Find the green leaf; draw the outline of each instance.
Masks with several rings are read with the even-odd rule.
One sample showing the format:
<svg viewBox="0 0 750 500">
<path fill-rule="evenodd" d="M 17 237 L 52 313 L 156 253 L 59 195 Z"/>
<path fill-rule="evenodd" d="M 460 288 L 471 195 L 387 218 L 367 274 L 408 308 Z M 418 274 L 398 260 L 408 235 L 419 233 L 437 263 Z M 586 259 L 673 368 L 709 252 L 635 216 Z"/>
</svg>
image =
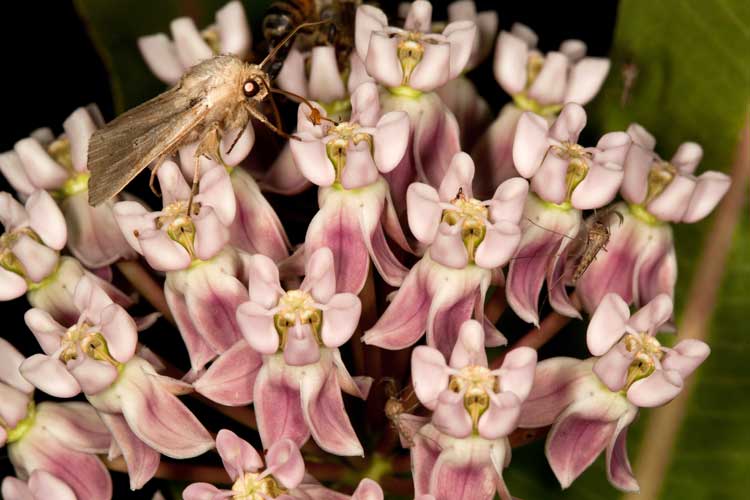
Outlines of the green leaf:
<svg viewBox="0 0 750 500">
<path fill-rule="evenodd" d="M 704 1 L 694 0 L 628 0 L 620 3 L 612 53 L 612 71 L 599 97 L 590 107 L 590 126 L 600 133 L 623 129 L 637 121 L 657 137 L 657 151 L 668 159 L 682 141 L 695 141 L 702 145 L 706 154 L 699 169 L 729 171 L 750 104 L 750 66 L 747 55 L 750 44 L 750 4 L 743 0 Z M 747 199 L 737 228 L 707 339 L 712 348 L 711 356 L 695 375 L 695 384 L 681 425 L 663 481 L 660 498 L 698 499 L 745 498 L 750 490 L 750 385 L 748 312 L 750 308 L 750 219 Z M 623 496 L 607 483 L 602 457 L 567 490 L 563 493 L 543 458 L 543 442 L 515 450 L 512 463 L 505 476 L 513 495 L 522 498 L 614 499 Z M 699 224 L 675 226 L 679 273 L 676 297 L 679 318 L 705 238 L 715 218 L 711 216 Z M 659 440 L 661 436 L 642 436 L 650 412 L 644 410 L 629 434 L 630 459 L 636 460 L 641 439 Z M 621 104 L 624 88 L 623 67 L 633 65 L 639 70 L 627 103 Z"/>
<path fill-rule="evenodd" d="M 164 90 L 164 84 L 153 76 L 142 59 L 136 44 L 137 37 L 160 32 L 169 33 L 169 24 L 175 18 L 185 16 L 193 18 L 200 29 L 214 22 L 214 13 L 230 0 L 160 0 L 156 2 L 149 0 L 111 1 L 113 0 L 75 0 L 76 8 L 88 27 L 91 36 L 110 73 L 115 110 L 118 114 L 154 96 Z M 254 34 L 258 32 L 263 13 L 271 0 L 245 0 L 244 4 L 248 19 L 252 20 Z"/>
</svg>

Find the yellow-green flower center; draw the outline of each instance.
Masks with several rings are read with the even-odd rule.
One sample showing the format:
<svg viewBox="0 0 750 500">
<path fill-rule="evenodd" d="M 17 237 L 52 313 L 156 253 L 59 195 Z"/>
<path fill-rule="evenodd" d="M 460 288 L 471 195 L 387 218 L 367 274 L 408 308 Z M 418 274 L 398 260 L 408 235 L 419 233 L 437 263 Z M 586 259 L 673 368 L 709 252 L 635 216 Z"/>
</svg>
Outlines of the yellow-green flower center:
<svg viewBox="0 0 750 500">
<path fill-rule="evenodd" d="M 625 391 L 635 382 L 651 375 L 655 370 L 657 361 L 662 359 L 664 354 L 661 348 L 660 342 L 653 336 L 645 332 L 629 333 L 622 340 L 627 351 L 633 355 L 633 360 L 629 367 L 625 387 Z"/>
<path fill-rule="evenodd" d="M 542 116 L 548 117 L 556 115 L 562 108 L 563 103 L 543 104 L 528 96 L 528 91 L 538 76 L 542 69 L 544 64 L 544 56 L 537 52 L 532 52 L 527 61 L 527 79 L 525 87 L 522 91 L 512 95 L 515 104 L 521 109 L 525 111 L 531 111 Z"/>
<path fill-rule="evenodd" d="M 461 237 L 467 250 L 469 261 L 473 263 L 475 256 L 476 250 L 486 235 L 486 222 L 489 216 L 489 210 L 482 202 L 476 199 L 467 197 L 461 188 L 455 198 L 450 202 L 456 209 L 448 209 L 443 211 L 442 221 L 452 226 L 460 224 L 461 230 Z"/>
<path fill-rule="evenodd" d="M 662 161 L 657 161 L 652 165 L 647 177 L 647 194 L 643 205 L 648 205 L 651 201 L 661 194 L 664 190 L 672 181 L 676 177 L 678 173 L 677 169 L 670 163 Z"/>
<path fill-rule="evenodd" d="M 347 150 L 350 142 L 356 145 L 363 141 L 367 143 L 371 152 L 373 145 L 373 139 L 371 135 L 360 131 L 361 127 L 357 122 L 342 122 L 333 127 L 328 131 L 328 135 L 334 137 L 326 143 L 326 152 L 328 157 L 332 163 L 336 172 L 335 183 L 340 183 L 343 170 L 346 164 Z"/>
<path fill-rule="evenodd" d="M 418 32 L 409 32 L 399 37 L 397 48 L 397 56 L 401 64 L 403 75 L 401 85 L 407 87 L 411 75 L 418 63 L 422 60 L 425 49 L 422 40 L 422 34 Z"/>
<path fill-rule="evenodd" d="M 488 368 L 480 366 L 470 366 L 462 368 L 459 373 L 451 376 L 449 380 L 449 389 L 456 393 L 464 392 L 464 406 L 471 417 L 473 425 L 473 429 L 475 433 L 477 432 L 479 417 L 489 408 L 490 402 L 489 392 L 498 392 L 499 388 L 499 380 Z"/>
<path fill-rule="evenodd" d="M 280 337 L 280 348 L 283 350 L 287 340 L 290 328 L 293 328 L 298 322 L 303 325 L 309 324 L 313 333 L 315 339 L 319 346 L 323 345 L 320 333 L 323 317 L 323 313 L 317 306 L 312 296 L 308 293 L 302 290 L 293 290 L 285 293 L 280 299 L 278 304 L 279 310 L 274 316 L 274 325 Z"/>
<path fill-rule="evenodd" d="M 7 436 L 7 444 L 15 442 L 21 439 L 33 425 L 36 417 L 36 407 L 34 401 L 30 400 L 28 404 L 26 416 L 20 421 L 19 421 L 15 427 L 9 428 L 0 416 L 0 425 L 6 430 Z"/>
<path fill-rule="evenodd" d="M 161 229 L 166 227 L 166 232 L 169 237 L 183 246 L 192 258 L 195 258 L 195 252 L 194 243 L 196 232 L 195 226 L 191 219 L 190 214 L 187 214 L 187 202 L 183 200 L 178 200 L 166 206 L 154 222 L 156 229 Z M 191 209 L 193 215 L 199 214 L 201 206 L 199 202 L 193 202 Z"/>
<path fill-rule="evenodd" d="M 92 331 L 92 325 L 85 322 L 73 326 L 68 329 L 61 339 L 61 344 L 62 350 L 58 358 L 64 363 L 77 359 L 80 353 L 97 361 L 103 361 L 108 363 L 115 367 L 119 367 L 120 363 L 110 355 L 106 339 L 100 332 Z"/>
<path fill-rule="evenodd" d="M 271 475 L 267 475 L 261 478 L 259 473 L 244 472 L 235 482 L 232 487 L 233 496 L 233 500 L 265 500 L 268 498 L 276 498 L 289 491 L 282 487 Z"/>
<path fill-rule="evenodd" d="M 29 285 L 34 284 L 26 277 L 26 270 L 23 264 L 13 252 L 13 248 L 21 237 L 25 236 L 29 237 L 38 243 L 43 244 L 42 240 L 35 231 L 28 227 L 21 227 L 0 235 L 0 266 L 5 269 L 18 275 L 26 279 Z"/>
</svg>

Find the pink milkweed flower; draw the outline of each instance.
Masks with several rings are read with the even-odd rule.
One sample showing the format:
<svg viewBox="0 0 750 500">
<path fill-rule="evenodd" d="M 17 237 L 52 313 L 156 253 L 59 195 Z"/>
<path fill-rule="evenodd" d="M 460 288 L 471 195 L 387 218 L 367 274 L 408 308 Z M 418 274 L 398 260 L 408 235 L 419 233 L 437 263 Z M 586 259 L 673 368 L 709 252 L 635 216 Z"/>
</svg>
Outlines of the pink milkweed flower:
<svg viewBox="0 0 750 500">
<path fill-rule="evenodd" d="M 277 262 L 288 256 L 289 241 L 280 220 L 272 207 L 263 195 L 258 185 L 253 178 L 240 164 L 248 155 L 253 147 L 255 139 L 253 127 L 249 126 L 241 131 L 234 130 L 223 137 L 220 149 L 222 166 L 227 170 L 233 188 L 236 205 L 235 214 L 229 227 L 229 244 L 242 251 L 249 253 L 261 253 L 270 257 Z M 191 181 L 194 173 L 196 143 L 180 149 L 179 153 L 181 170 L 186 179 Z M 217 163 L 205 157 L 200 157 L 200 172 L 207 172 L 217 167 Z"/>
<path fill-rule="evenodd" d="M 490 108 L 484 98 L 480 96 L 476 88 L 469 78 L 462 74 L 437 89 L 437 93 L 448 108 L 455 116 L 461 132 L 461 143 L 464 150 L 470 151 L 475 142 L 485 130 L 491 121 Z M 458 21 L 470 21 L 475 23 L 477 29 L 471 55 L 463 72 L 467 72 L 479 65 L 491 52 L 498 28 L 498 19 L 497 12 L 493 10 L 477 12 L 474 0 L 459 0 L 448 4 L 448 23 Z"/>
<path fill-rule="evenodd" d="M 334 124 L 326 120 L 326 111 L 317 107 L 323 118 L 317 126 L 310 121 L 308 106 L 302 105 L 299 110 L 298 135 L 302 140 L 291 142 L 291 150 L 298 168 L 307 179 L 321 187 L 318 197 L 320 209 L 311 222 L 306 233 L 304 251 L 307 256 L 325 246 L 333 252 L 337 270 L 337 291 L 358 293 L 364 285 L 372 261 L 385 281 L 395 287 L 401 283 L 407 271 L 394 254 L 386 238 L 386 234 L 404 250 L 411 251 L 402 230 L 391 201 L 388 185 L 380 174 L 394 168 L 404 154 L 408 137 L 408 119 L 404 112 L 391 112 L 381 116 L 377 89 L 374 83 L 366 82 L 359 86 L 352 95 L 352 116 L 350 121 Z"/>
<path fill-rule="evenodd" d="M 710 354 L 710 347 L 700 340 L 686 339 L 669 348 L 662 346 L 655 336 L 658 331 L 671 318 L 673 306 L 671 298 L 666 294 L 660 294 L 631 316 L 628 305 L 618 294 L 608 293 L 602 300 L 592 315 L 587 332 L 587 344 L 590 352 L 595 356 L 601 356 L 593 366 L 593 371 L 612 392 L 623 391 L 630 402 L 640 407 L 652 407 L 664 405 L 678 395 L 683 386 L 683 380 L 693 372 Z"/>
<path fill-rule="evenodd" d="M 654 152 L 655 139 L 639 125 L 631 123 L 628 132 L 633 141 L 625 158 L 623 183 L 620 191 L 626 203 L 619 204 L 614 208 L 623 215 L 623 224 L 610 226 L 611 236 L 607 253 L 599 257 L 590 267 L 578 284 L 579 295 L 586 310 L 592 312 L 606 294 L 612 292 L 619 294 L 626 302 L 643 305 L 662 292 L 673 298 L 677 274 L 677 267 L 671 223 L 694 223 L 707 216 L 728 191 L 731 181 L 728 175 L 710 170 L 696 177 L 693 173 L 703 154 L 702 149 L 698 144 L 688 142 L 682 144 L 669 162 L 661 159 Z"/>
<path fill-rule="evenodd" d="M 456 343 L 448 364 L 440 352 L 428 346 L 419 346 L 412 352 L 412 369 L 415 393 L 424 406 L 433 411 L 431 422 L 420 429 L 414 439 L 412 450 L 412 466 L 416 495 L 431 494 L 437 499 L 467 498 L 478 499 L 493 499 L 497 489 L 501 497 L 507 500 L 511 498 L 502 477 L 502 469 L 508 466 L 510 459 L 510 446 L 507 436 L 516 428 L 523 402 L 531 391 L 537 357 L 536 351 L 527 347 L 521 347 L 508 352 L 501 367 L 496 370 L 489 370 L 484 345 L 484 332 L 481 324 L 470 319 L 461 325 Z"/>
<path fill-rule="evenodd" d="M 6 500 L 44 500 L 52 498 L 60 500 L 77 500 L 75 492 L 63 481 L 51 474 L 43 470 L 36 470 L 29 475 L 28 483 L 19 479 L 10 476 L 3 478 L 1 489 L 2 497 Z"/>
<path fill-rule="evenodd" d="M 301 446 L 312 436 L 321 448 L 337 455 L 362 455 L 363 451 L 344 408 L 341 390 L 365 400 L 371 379 L 352 379 L 341 360 L 338 348 L 350 339 L 359 321 L 361 306 L 359 299 L 351 293 L 336 293 L 333 253 L 324 247 L 311 255 L 306 264 L 306 275 L 299 289 L 284 291 L 280 284 L 278 270 L 274 262 L 262 255 L 254 255 L 248 264 L 250 300 L 237 308 L 237 320 L 248 344 L 263 356 L 263 362 L 254 384 L 253 399 L 261 439 L 265 448 L 284 438 L 290 438 Z"/>
<path fill-rule="evenodd" d="M 242 58 L 247 56 L 251 47 L 252 37 L 243 6 L 240 1 L 231 1 L 215 13 L 216 23 L 199 32 L 192 19 L 184 17 L 173 20 L 170 25 L 172 40 L 163 32 L 138 38 L 138 47 L 146 63 L 155 76 L 168 85 L 175 85 L 186 70 L 203 60 L 221 54 L 233 54 Z"/>
<path fill-rule="evenodd" d="M 368 478 L 362 479 L 351 496 L 337 492 L 323 486 L 309 474 L 306 474 L 303 482 L 299 484 L 293 493 L 298 496 L 292 496 L 292 498 L 302 500 L 384 500 L 384 495 L 383 491 L 378 483 Z"/>
<path fill-rule="evenodd" d="M 518 175 L 512 157 L 513 141 L 519 119 L 524 111 L 534 112 L 551 121 L 566 103 L 576 103 L 583 106 L 593 99 L 603 84 L 610 67 L 610 62 L 607 58 L 586 57 L 586 44 L 579 40 L 565 40 L 558 50 L 543 54 L 536 48 L 537 36 L 530 28 L 516 22 L 509 32 L 501 32 L 496 45 L 494 65 L 495 78 L 503 89 L 513 98 L 513 102 L 506 105 L 481 139 L 472 153 L 476 160 L 484 183 L 493 186 L 512 176 Z"/>
<path fill-rule="evenodd" d="M 422 259 L 412 268 L 389 306 L 379 320 L 363 337 L 366 343 L 389 349 L 401 349 L 416 343 L 426 331 L 428 345 L 435 347 L 447 356 L 453 348 L 459 325 L 473 316 L 485 325 L 487 332 L 487 344 L 493 346 L 504 345 L 505 339 L 488 321 L 484 322 L 484 298 L 490 283 L 500 281 L 499 268 L 509 260 L 515 251 L 521 236 L 518 224 L 528 192 L 528 183 L 522 178 L 510 179 L 500 186 L 491 200 L 483 202 L 472 197 L 473 163 L 468 155 L 459 152 L 453 159 L 447 174 L 437 190 L 425 184 L 413 183 L 407 192 L 408 220 L 411 231 L 421 243 L 428 246 Z"/>
<path fill-rule="evenodd" d="M 138 488 L 153 475 L 159 460 L 159 453 L 176 458 L 187 458 L 203 453 L 213 445 L 210 436 L 197 419 L 174 395 L 189 391 L 190 387 L 176 380 L 160 376 L 147 361 L 136 356 L 137 334 L 135 322 L 122 307 L 114 303 L 91 279 L 83 277 L 75 288 L 74 300 L 80 312 L 80 317 L 75 325 L 65 328 L 44 311 L 33 308 L 26 313 L 25 321 L 46 354 L 34 354 L 20 365 L 21 374 L 36 387 L 53 396 L 67 398 L 83 392 L 111 432 L 130 469 L 131 487 Z"/>
<path fill-rule="evenodd" d="M 67 245 L 72 254 L 88 268 L 97 268 L 106 266 L 122 258 L 132 258 L 135 254 L 117 228 L 112 211 L 114 199 L 93 208 L 88 203 L 88 180 L 90 176 L 87 166 L 88 141 L 91 135 L 103 122 L 100 112 L 94 104 L 83 108 L 78 108 L 63 122 L 64 134 L 55 139 L 49 129 L 36 130 L 31 136 L 17 142 L 13 150 L 0 155 L 0 169 L 22 198 L 26 198 L 37 189 L 47 190 L 59 202 L 67 227 Z"/>
<path fill-rule="evenodd" d="M 562 278 L 568 254 L 573 247 L 572 243 L 581 229 L 582 220 L 581 211 L 600 208 L 610 203 L 617 193 L 623 178 L 623 163 L 631 140 L 625 132 L 607 133 L 599 140 L 596 147 L 584 147 L 578 144 L 578 137 L 586 123 L 586 113 L 579 104 L 566 104 L 555 122 L 550 126 L 541 116 L 527 112 L 520 119 L 513 146 L 515 166 L 523 176 L 531 179 L 530 186 L 534 194 L 528 199 L 522 224 L 523 236 L 517 253 L 510 266 L 506 290 L 509 305 L 520 318 L 531 323 L 538 324 L 538 297 L 546 275 L 549 286 L 549 302 L 558 313 L 573 317 L 579 317 L 578 311 L 571 303 L 565 290 L 566 280 Z"/>
<path fill-rule="evenodd" d="M 112 486 L 108 471 L 95 454 L 107 452 L 111 439 L 108 431 L 90 405 L 78 402 L 61 403 L 45 402 L 36 405 L 33 400 L 33 386 L 21 376 L 19 369 L 25 358 L 8 342 L 0 338 L 0 446 L 7 445 L 9 459 L 21 481 L 7 477 L 2 484 L 2 498 L 16 498 L 29 488 L 40 498 L 64 498 L 55 495 L 43 496 L 40 492 L 52 492 L 46 487 L 56 487 L 61 493 L 71 490 L 76 494 L 72 497 L 106 500 L 112 497 Z M 45 481 L 47 475 L 54 475 L 57 483 Z M 23 481 L 32 478 L 28 486 Z M 65 484 L 64 488 L 56 483 Z"/>
</svg>

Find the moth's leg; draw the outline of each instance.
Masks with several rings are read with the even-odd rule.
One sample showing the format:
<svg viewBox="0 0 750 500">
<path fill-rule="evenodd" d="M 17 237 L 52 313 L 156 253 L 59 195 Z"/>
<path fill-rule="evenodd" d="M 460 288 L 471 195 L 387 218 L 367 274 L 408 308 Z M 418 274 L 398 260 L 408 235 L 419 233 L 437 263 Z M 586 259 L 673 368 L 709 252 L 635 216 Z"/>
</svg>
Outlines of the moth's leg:
<svg viewBox="0 0 750 500">
<path fill-rule="evenodd" d="M 261 122 L 270 129 L 277 134 L 286 139 L 301 140 L 293 135 L 288 134 L 279 128 L 274 124 L 264 115 L 259 111 L 252 106 L 248 106 L 248 109 L 252 116 Z"/>
<path fill-rule="evenodd" d="M 200 176 L 200 160 L 201 156 L 205 156 L 211 159 L 220 161 L 219 147 L 220 143 L 220 128 L 218 123 L 214 123 L 207 128 L 200 136 L 196 150 L 194 154 L 194 168 L 191 192 L 188 200 L 187 211 L 187 215 L 191 214 L 193 199 L 198 192 Z"/>
<path fill-rule="evenodd" d="M 155 180 L 157 177 L 157 172 L 158 170 L 165 160 L 166 156 L 163 156 L 158 159 L 154 165 L 153 169 L 151 171 L 149 182 L 149 188 L 157 197 L 161 197 L 161 191 L 156 189 Z"/>
</svg>

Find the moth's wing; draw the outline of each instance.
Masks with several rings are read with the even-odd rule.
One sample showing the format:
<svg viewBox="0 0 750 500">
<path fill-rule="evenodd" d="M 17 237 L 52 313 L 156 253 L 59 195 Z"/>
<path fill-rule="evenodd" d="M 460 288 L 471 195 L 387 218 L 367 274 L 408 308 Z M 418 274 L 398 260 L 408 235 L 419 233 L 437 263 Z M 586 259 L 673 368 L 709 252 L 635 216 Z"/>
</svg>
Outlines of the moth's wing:
<svg viewBox="0 0 750 500">
<path fill-rule="evenodd" d="M 89 181 L 89 203 L 95 206 L 107 200 L 119 192 L 141 171 L 158 158 L 173 151 L 188 134 L 201 122 L 208 112 L 208 106 L 203 98 L 190 99 L 178 86 L 125 113 L 92 134 L 89 144 L 88 157 L 88 167 L 91 173 Z"/>
</svg>

